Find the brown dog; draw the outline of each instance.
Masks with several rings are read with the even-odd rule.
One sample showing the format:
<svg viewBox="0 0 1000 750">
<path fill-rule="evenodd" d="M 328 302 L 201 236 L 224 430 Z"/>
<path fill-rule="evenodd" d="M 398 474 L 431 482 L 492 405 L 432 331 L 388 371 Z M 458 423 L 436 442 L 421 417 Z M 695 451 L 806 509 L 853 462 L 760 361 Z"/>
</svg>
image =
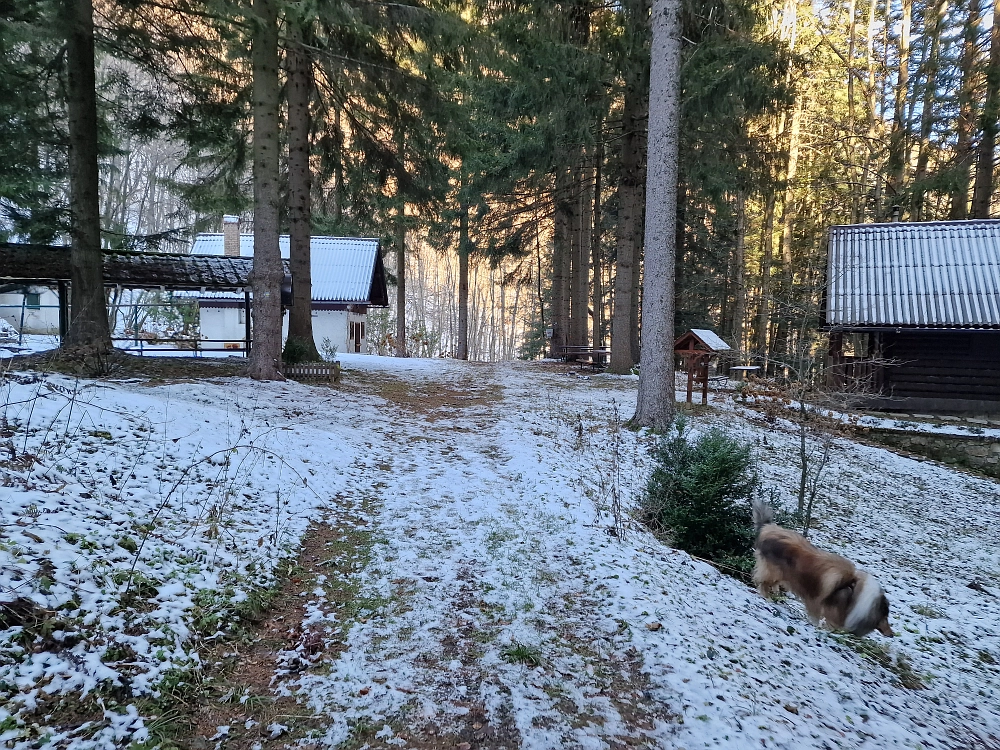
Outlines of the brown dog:
<svg viewBox="0 0 1000 750">
<path fill-rule="evenodd" d="M 817 625 L 824 621 L 829 627 L 862 636 L 876 630 L 887 636 L 893 635 L 888 619 L 889 604 L 881 587 L 874 577 L 858 569 L 846 558 L 818 549 L 801 535 L 773 524 L 773 509 L 761 502 L 754 502 L 753 518 L 757 531 L 755 550 L 756 563 L 753 578 L 759 592 L 765 597 L 773 594 L 779 587 L 790 591 L 804 603 L 810 620 Z"/>
</svg>

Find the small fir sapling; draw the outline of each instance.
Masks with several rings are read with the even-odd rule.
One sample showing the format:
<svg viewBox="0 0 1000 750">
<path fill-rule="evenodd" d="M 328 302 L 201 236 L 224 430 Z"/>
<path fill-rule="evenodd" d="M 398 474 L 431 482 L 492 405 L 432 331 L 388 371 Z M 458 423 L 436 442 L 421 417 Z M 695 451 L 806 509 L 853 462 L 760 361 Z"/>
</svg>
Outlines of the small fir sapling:
<svg viewBox="0 0 1000 750">
<path fill-rule="evenodd" d="M 640 509 L 644 522 L 655 532 L 664 536 L 672 545 L 718 565 L 728 572 L 746 576 L 753 567 L 754 530 L 751 517 L 750 498 L 760 489 L 756 463 L 749 444 L 727 435 L 719 429 L 712 429 L 692 439 L 685 430 L 685 424 L 682 418 L 675 423 L 675 431 L 661 439 L 655 454 L 656 467 L 648 483 Z"/>
</svg>

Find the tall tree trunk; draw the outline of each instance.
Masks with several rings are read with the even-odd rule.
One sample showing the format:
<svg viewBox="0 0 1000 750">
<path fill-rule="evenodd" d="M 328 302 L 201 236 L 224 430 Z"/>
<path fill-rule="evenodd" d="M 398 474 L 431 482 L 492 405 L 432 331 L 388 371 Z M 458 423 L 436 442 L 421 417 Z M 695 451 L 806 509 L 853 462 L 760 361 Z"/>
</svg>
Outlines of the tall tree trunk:
<svg viewBox="0 0 1000 750">
<path fill-rule="evenodd" d="M 575 346 L 588 346 L 590 328 L 589 324 L 590 280 L 592 226 L 592 206 L 591 199 L 592 169 L 584 163 L 578 173 L 579 177 L 576 215 L 578 227 L 577 236 L 577 250 L 574 260 L 574 275 L 573 298 L 574 316 L 577 320 Z"/>
<path fill-rule="evenodd" d="M 642 294 L 644 249 L 641 243 L 635 248 L 635 259 L 633 264 L 632 283 L 629 301 L 630 305 L 629 316 L 629 344 L 632 361 L 637 364 L 640 362 L 641 346 L 640 334 L 641 326 L 641 306 Z M 639 226 L 644 226 L 645 220 L 645 212 L 644 208 L 640 211 Z M 645 191 L 642 199 L 645 201 Z M 645 175 L 645 167 L 642 174 Z"/>
<path fill-rule="evenodd" d="M 602 176 L 604 155 L 603 140 L 603 119 L 598 129 L 597 146 L 595 156 L 595 167 L 593 207 L 591 213 L 592 227 L 591 250 L 593 270 L 593 347 L 598 348 L 603 347 L 604 335 L 604 309 L 601 252 L 601 204 Z"/>
<path fill-rule="evenodd" d="M 959 111 L 956 127 L 957 137 L 955 151 L 956 177 L 951 199 L 949 219 L 960 220 L 968 217 L 971 174 L 971 167 L 974 157 L 972 136 L 975 124 L 977 63 L 979 58 L 978 35 L 981 13 L 980 0 L 968 0 L 968 10 L 965 28 L 960 66 L 962 77 L 958 98 Z"/>
<path fill-rule="evenodd" d="M 577 148 L 571 160 L 569 194 L 566 200 L 569 218 L 569 252 L 570 266 L 568 291 L 570 299 L 567 343 L 571 346 L 582 346 L 586 328 L 586 307 L 588 298 L 587 286 L 580 280 L 586 277 L 589 261 L 585 266 L 581 265 L 583 224 L 583 186 L 582 149 Z"/>
<path fill-rule="evenodd" d="M 614 297 L 611 326 L 611 354 L 609 370 L 614 373 L 625 374 L 638 362 L 638 347 L 633 348 L 633 327 L 637 322 L 637 312 L 633 316 L 633 290 L 638 288 L 639 268 L 643 238 L 642 229 L 643 204 L 645 200 L 645 165 L 647 146 L 646 122 L 649 102 L 648 78 L 640 66 L 633 66 L 627 75 L 622 118 L 623 135 L 621 173 L 618 184 L 619 215 L 617 225 Z M 645 18 L 640 16 L 646 6 L 640 1 L 630 5 L 629 24 L 645 24 Z M 633 36 L 638 36 L 638 32 L 633 30 Z"/>
<path fill-rule="evenodd" d="M 254 240 L 253 286 L 253 344 L 250 356 L 249 371 L 250 377 L 263 380 L 282 379 L 280 368 L 282 321 L 280 290 L 283 274 L 279 245 L 279 122 L 280 90 L 278 71 L 278 42 L 276 0 L 253 0 L 254 19 L 252 25 L 254 29 L 251 54 L 253 71 L 253 124 Z"/>
<path fill-rule="evenodd" d="M 893 127 L 890 134 L 888 167 L 889 171 L 889 182 L 892 192 L 892 203 L 898 204 L 904 185 L 905 176 L 907 137 L 908 124 L 906 120 L 906 103 L 908 94 L 911 22 L 912 18 L 912 0 L 901 0 L 902 10 L 899 45 L 899 65 L 895 94 Z M 886 206 L 886 215 L 891 214 L 892 206 Z"/>
<path fill-rule="evenodd" d="M 741 189 L 737 194 L 736 215 L 736 236 L 734 254 L 734 301 L 731 324 L 730 335 L 731 344 L 740 354 L 744 351 L 743 333 L 747 299 L 745 279 L 746 210 L 746 193 Z"/>
<path fill-rule="evenodd" d="M 856 0 L 849 0 L 847 11 L 848 23 L 848 42 L 847 63 L 848 85 L 848 125 L 850 136 L 848 143 L 851 153 L 855 153 L 857 130 L 855 79 L 857 74 L 855 66 L 856 48 L 856 17 L 857 13 Z M 859 167 L 856 158 L 851 158 L 849 170 L 852 184 L 851 199 L 851 223 L 858 223 L 860 214 L 860 208 L 863 191 L 858 189 Z"/>
<path fill-rule="evenodd" d="M 314 82 L 311 56 L 303 45 L 309 39 L 299 20 L 289 18 L 288 24 L 289 42 L 286 59 L 288 72 L 286 89 L 287 109 L 288 167 L 288 203 L 290 246 L 289 258 L 292 278 L 293 304 L 289 311 L 288 342 L 298 342 L 306 359 L 319 361 L 320 357 L 314 339 L 312 316 L 311 251 L 311 195 L 310 140 L 311 122 L 310 106 Z"/>
<path fill-rule="evenodd" d="M 795 184 L 799 154 L 801 122 L 803 99 L 801 95 L 795 98 L 789 133 L 785 188 L 782 209 L 782 227 L 781 250 L 782 274 L 781 291 L 778 295 L 783 307 L 778 314 L 778 325 L 774 343 L 774 348 L 777 353 L 788 353 L 789 311 L 794 308 L 793 289 L 794 275 L 792 251 L 793 230 L 796 217 L 795 196 Z"/>
<path fill-rule="evenodd" d="M 395 234 L 396 272 L 397 277 L 396 304 L 397 311 L 395 357 L 407 357 L 406 290 L 406 204 L 402 189 L 405 165 L 405 132 L 400 124 L 396 134 L 399 164 L 396 182 L 396 196 L 397 208 Z"/>
<path fill-rule="evenodd" d="M 1000 17 L 1000 0 L 994 0 L 990 55 L 986 73 L 986 94 L 981 121 L 981 139 L 977 155 L 976 174 L 973 192 L 971 217 L 979 219 L 990 218 L 993 193 L 996 142 L 1000 112 Z"/>
<path fill-rule="evenodd" d="M 570 344 L 569 333 L 570 303 L 570 250 L 571 246 L 570 235 L 572 220 L 569 204 L 569 171 L 561 167 L 556 174 L 553 197 L 554 208 L 553 249 L 552 259 L 553 267 L 552 294 L 552 337 L 550 343 L 550 356 L 556 358 L 564 356 L 566 346 Z"/>
<path fill-rule="evenodd" d="M 469 360 L 468 341 L 469 265 L 469 207 L 463 191 L 460 203 L 458 258 L 459 262 L 458 305 L 458 343 L 456 357 L 461 360 Z M 462 183 L 464 189 L 464 171 Z"/>
<path fill-rule="evenodd" d="M 925 64 L 924 88 L 923 92 L 920 131 L 920 139 L 917 163 L 914 175 L 914 203 L 915 217 L 917 221 L 923 220 L 925 212 L 924 199 L 925 188 L 921 185 L 927 173 L 931 145 L 930 140 L 934 117 L 934 106 L 937 94 L 936 87 L 937 74 L 940 64 L 940 40 L 948 5 L 948 0 L 936 0 L 933 10 L 933 15 L 929 50 Z"/>
<path fill-rule="evenodd" d="M 877 110 L 877 82 L 875 52 L 875 43 L 877 16 L 877 0 L 869 0 L 866 37 L 866 62 L 867 70 L 866 105 L 868 125 L 865 158 L 862 176 L 862 191 L 867 203 L 868 188 L 872 188 L 874 216 L 879 216 L 881 211 L 880 199 L 882 180 L 878 169 L 874 170 L 874 179 L 872 176 L 874 163 L 879 141 L 880 119 Z M 867 206 L 862 206 L 859 220 L 863 221 L 867 211 Z"/>
<path fill-rule="evenodd" d="M 755 332 L 754 350 L 757 355 L 763 359 L 765 366 L 769 356 L 768 341 L 768 333 L 770 326 L 770 302 L 772 281 L 771 274 L 773 259 L 773 236 L 776 199 L 774 189 L 769 189 L 766 197 L 764 218 L 761 234 L 761 272 L 760 295 Z"/>
<path fill-rule="evenodd" d="M 92 0 L 65 0 L 64 15 L 67 39 L 69 154 L 70 200 L 72 245 L 70 254 L 72 307 L 66 341 L 61 344 L 81 348 L 81 355 L 106 355 L 112 348 L 103 276 L 100 215 L 94 26 Z"/>
<path fill-rule="evenodd" d="M 665 431 L 673 423 L 675 403 L 673 342 L 674 338 L 674 250 L 677 204 L 680 110 L 680 67 L 681 47 L 680 0 L 654 0 L 653 4 L 646 204 L 645 241 L 645 278 L 643 294 L 641 365 L 634 424 Z"/>
</svg>

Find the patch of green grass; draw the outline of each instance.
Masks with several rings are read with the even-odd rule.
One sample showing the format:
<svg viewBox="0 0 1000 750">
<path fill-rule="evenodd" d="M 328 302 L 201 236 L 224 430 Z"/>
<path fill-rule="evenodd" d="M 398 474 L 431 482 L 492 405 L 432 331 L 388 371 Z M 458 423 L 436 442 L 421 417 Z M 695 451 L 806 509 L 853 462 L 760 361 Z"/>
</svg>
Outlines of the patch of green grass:
<svg viewBox="0 0 1000 750">
<path fill-rule="evenodd" d="M 505 648 L 501 652 L 501 656 L 507 661 L 511 663 L 522 663 L 532 667 L 537 667 L 543 665 L 543 658 L 540 649 L 537 647 L 517 641 L 513 641 L 511 645 Z"/>
<path fill-rule="evenodd" d="M 887 647 L 870 638 L 859 638 L 855 636 L 844 634 L 838 634 L 834 636 L 839 642 L 855 651 L 865 658 L 894 673 L 899 679 L 904 688 L 915 690 L 926 688 L 926 677 L 914 670 L 910 661 L 905 655 L 899 654 L 893 659 Z"/>
<path fill-rule="evenodd" d="M 943 612 L 929 605 L 918 604 L 911 606 L 911 609 L 918 614 L 931 619 L 941 619 L 946 616 Z"/>
</svg>

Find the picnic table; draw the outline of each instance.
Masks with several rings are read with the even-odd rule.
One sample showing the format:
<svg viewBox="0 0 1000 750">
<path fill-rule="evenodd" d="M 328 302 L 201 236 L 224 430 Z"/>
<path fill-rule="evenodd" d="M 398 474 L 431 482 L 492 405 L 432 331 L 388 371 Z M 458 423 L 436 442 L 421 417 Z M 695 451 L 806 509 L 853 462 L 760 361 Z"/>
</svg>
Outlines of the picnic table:
<svg viewBox="0 0 1000 750">
<path fill-rule="evenodd" d="M 611 352 L 608 348 L 585 346 L 565 346 L 563 349 L 563 357 L 566 362 L 579 361 L 590 365 L 594 368 L 603 367 L 606 365 Z"/>
</svg>

